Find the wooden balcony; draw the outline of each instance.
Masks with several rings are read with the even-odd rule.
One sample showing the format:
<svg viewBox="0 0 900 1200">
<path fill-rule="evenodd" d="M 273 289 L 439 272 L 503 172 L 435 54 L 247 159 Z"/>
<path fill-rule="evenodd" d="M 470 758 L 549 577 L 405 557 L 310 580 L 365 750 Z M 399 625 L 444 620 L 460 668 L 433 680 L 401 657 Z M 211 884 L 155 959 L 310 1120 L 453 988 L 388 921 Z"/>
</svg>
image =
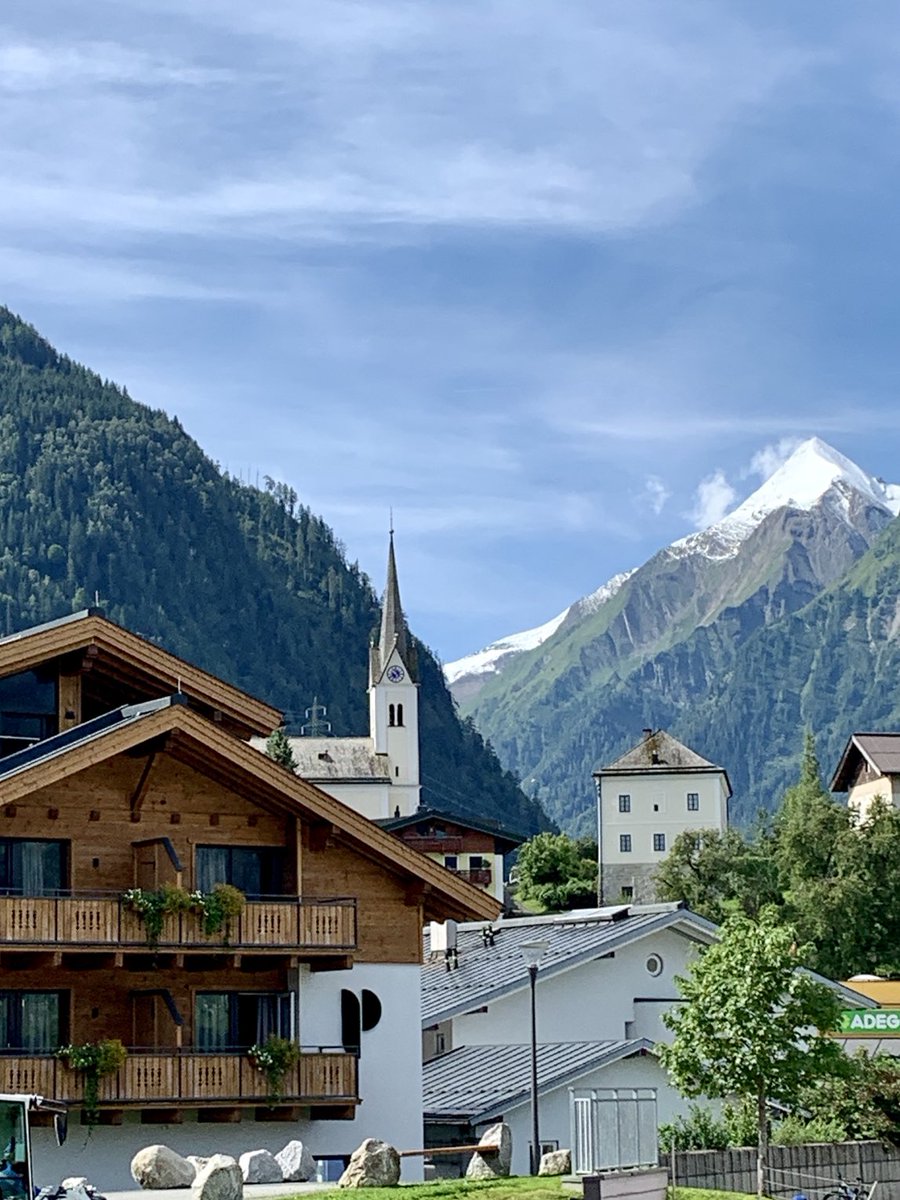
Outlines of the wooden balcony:
<svg viewBox="0 0 900 1200">
<path fill-rule="evenodd" d="M 454 874 L 474 885 L 480 887 L 486 887 L 490 885 L 492 880 L 492 871 L 490 867 L 483 867 L 481 868 L 460 869 L 452 871 Z"/>
<path fill-rule="evenodd" d="M 155 1050 L 131 1049 L 122 1069 L 116 1075 L 100 1080 L 100 1106 L 118 1109 L 130 1107 L 230 1107 L 265 1106 L 268 1102 L 266 1078 L 243 1053 L 201 1053 L 191 1050 Z M 287 1073 L 280 1090 L 280 1106 L 347 1105 L 358 1103 L 357 1057 L 340 1049 L 302 1049 L 298 1064 Z M 83 1079 L 54 1056 L 0 1053 L 0 1093 L 26 1093 L 52 1096 L 77 1106 L 83 1098 Z"/>
<path fill-rule="evenodd" d="M 415 835 L 408 835 L 400 833 L 401 838 L 406 844 L 422 853 L 429 853 L 452 854 L 461 852 L 464 848 L 463 838 L 459 836 Z"/>
<path fill-rule="evenodd" d="M 292 898 L 248 900 L 239 916 L 231 922 L 226 934 L 205 935 L 199 916 L 192 912 L 167 915 L 157 945 L 158 950 L 183 951 L 222 950 L 224 944 L 234 952 L 347 953 L 357 948 L 356 904 L 354 899 L 307 900 Z M 148 949 L 147 931 L 140 916 L 126 907 L 119 895 L 75 894 L 63 897 L 30 898 L 17 896 L 0 896 L 0 947 L 26 949 L 93 950 L 104 949 Z"/>
</svg>

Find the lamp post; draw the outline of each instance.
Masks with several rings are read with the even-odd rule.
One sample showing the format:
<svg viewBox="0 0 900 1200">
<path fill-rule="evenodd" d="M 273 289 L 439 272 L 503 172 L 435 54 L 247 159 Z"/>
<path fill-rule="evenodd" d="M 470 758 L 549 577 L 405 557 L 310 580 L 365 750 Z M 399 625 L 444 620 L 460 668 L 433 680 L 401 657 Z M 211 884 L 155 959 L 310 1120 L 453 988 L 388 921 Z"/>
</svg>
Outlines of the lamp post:
<svg viewBox="0 0 900 1200">
<path fill-rule="evenodd" d="M 537 1061 L 536 988 L 536 981 L 540 961 L 548 946 L 547 940 L 534 940 L 521 943 L 520 948 L 528 968 L 530 984 L 531 1020 L 531 1096 L 532 1142 L 530 1158 L 530 1174 L 537 1175 L 540 1162 L 540 1154 L 538 1098 Z"/>
</svg>

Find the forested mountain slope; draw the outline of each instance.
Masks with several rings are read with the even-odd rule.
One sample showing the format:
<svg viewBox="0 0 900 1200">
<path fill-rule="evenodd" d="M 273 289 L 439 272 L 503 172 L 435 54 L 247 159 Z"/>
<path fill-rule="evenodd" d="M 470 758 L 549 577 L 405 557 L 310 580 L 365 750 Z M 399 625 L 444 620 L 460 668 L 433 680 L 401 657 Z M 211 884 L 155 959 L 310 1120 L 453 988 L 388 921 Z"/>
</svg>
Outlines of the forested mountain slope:
<svg viewBox="0 0 900 1200">
<path fill-rule="evenodd" d="M 269 482 L 264 492 L 224 476 L 174 419 L 134 402 L 123 390 L 60 355 L 16 316 L 0 307 L 0 625 L 5 633 L 76 610 L 98 600 L 110 617 L 285 710 L 300 712 L 316 697 L 326 704 L 335 735 L 367 731 L 367 646 L 378 619 L 377 599 L 368 580 L 344 555 L 331 530 L 285 486 Z M 545 815 L 523 793 L 470 724 L 459 719 L 434 657 L 420 646 L 423 799 L 436 807 L 492 817 L 526 833 L 548 827 Z"/>
</svg>

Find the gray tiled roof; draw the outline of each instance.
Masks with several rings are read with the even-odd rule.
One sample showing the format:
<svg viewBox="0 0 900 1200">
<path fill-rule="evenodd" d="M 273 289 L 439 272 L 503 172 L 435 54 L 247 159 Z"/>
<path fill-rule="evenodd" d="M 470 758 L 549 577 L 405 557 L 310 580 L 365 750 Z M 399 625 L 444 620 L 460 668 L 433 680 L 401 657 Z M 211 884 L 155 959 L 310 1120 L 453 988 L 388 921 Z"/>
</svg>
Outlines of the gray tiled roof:
<svg viewBox="0 0 900 1200">
<path fill-rule="evenodd" d="M 673 770 L 722 770 L 677 740 L 664 730 L 659 730 L 646 737 L 612 763 L 600 769 L 600 774 L 637 770 L 642 772 L 648 770 L 664 772 Z"/>
<path fill-rule="evenodd" d="M 527 1100 L 530 1095 L 531 1050 L 528 1044 L 460 1047 L 423 1065 L 423 1108 L 426 1119 L 464 1117 L 470 1120 L 487 1119 Z M 633 1054 L 650 1052 L 653 1043 L 644 1038 L 625 1041 L 596 1041 L 543 1044 L 538 1047 L 537 1063 L 539 1093 L 561 1086 L 594 1070 Z"/>
<path fill-rule="evenodd" d="M 442 955 L 429 961 L 430 948 L 427 933 L 425 944 L 426 959 L 422 971 L 422 1019 L 425 1026 L 458 1015 L 528 985 L 528 976 L 521 948 L 523 942 L 545 939 L 549 944 L 539 967 L 543 978 L 667 927 L 677 924 L 687 935 L 707 944 L 715 938 L 716 926 L 678 904 L 608 908 L 570 913 L 548 918 L 510 918 L 494 923 L 494 946 L 483 945 L 482 923 L 460 924 L 457 935 L 458 969 L 447 972 Z"/>
<path fill-rule="evenodd" d="M 86 609 L 80 610 L 56 619 L 31 626 L 19 631 L 0 637 L 0 644 L 18 641 L 47 630 L 64 626 L 81 621 L 90 616 L 105 616 L 104 610 L 96 607 L 91 607 Z"/>
<path fill-rule="evenodd" d="M 390 780 L 390 764 L 387 755 L 374 754 L 372 740 L 367 737 L 292 737 L 288 740 L 297 765 L 297 774 L 308 781 L 315 782 L 333 780 L 360 782 L 372 781 L 382 783 Z M 265 739 L 254 738 L 251 744 L 265 752 Z"/>
</svg>

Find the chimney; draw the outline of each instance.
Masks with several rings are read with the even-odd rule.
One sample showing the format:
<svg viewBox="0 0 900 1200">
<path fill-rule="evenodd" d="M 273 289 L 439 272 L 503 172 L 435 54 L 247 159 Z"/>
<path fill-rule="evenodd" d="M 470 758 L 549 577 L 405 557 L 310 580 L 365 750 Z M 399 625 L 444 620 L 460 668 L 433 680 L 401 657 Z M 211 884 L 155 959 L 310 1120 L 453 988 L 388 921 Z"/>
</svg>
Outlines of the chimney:
<svg viewBox="0 0 900 1200">
<path fill-rule="evenodd" d="M 642 731 L 645 740 L 648 740 L 652 736 L 653 732 L 652 728 L 644 728 Z"/>
</svg>

